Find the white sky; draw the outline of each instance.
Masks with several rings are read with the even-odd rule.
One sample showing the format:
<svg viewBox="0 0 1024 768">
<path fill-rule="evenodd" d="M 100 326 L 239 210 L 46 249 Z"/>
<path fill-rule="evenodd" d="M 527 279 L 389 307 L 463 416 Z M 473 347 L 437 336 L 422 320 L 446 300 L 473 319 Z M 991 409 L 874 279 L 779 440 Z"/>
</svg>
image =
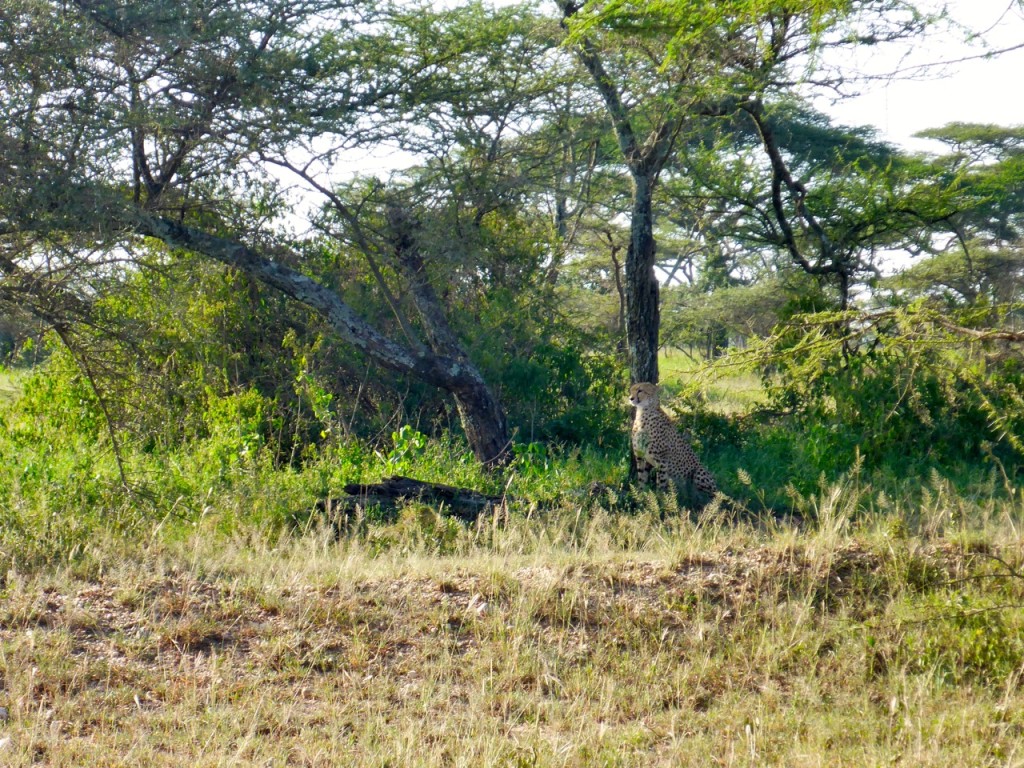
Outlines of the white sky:
<svg viewBox="0 0 1024 768">
<path fill-rule="evenodd" d="M 869 81 L 860 87 L 861 95 L 834 103 L 821 99 L 816 105 L 840 123 L 848 125 L 872 125 L 880 130 L 882 138 L 914 150 L 941 151 L 941 144 L 911 138 L 915 132 L 955 122 L 992 123 L 1005 126 L 1024 125 L 1024 0 L 949 0 L 945 4 L 954 20 L 974 31 L 983 33 L 989 51 L 1021 46 L 1016 50 L 985 58 L 957 61 L 964 58 L 982 56 L 986 49 L 977 43 L 967 44 L 965 30 L 947 30 L 919 44 L 901 61 L 904 52 L 893 49 L 886 53 L 868 48 L 862 49 L 858 60 L 849 59 L 848 63 L 867 74 L 885 75 L 899 69 L 904 73 L 891 80 L 883 79 Z M 923 72 L 915 66 L 950 62 L 935 71 Z M 939 8 L 943 3 L 931 0 L 924 7 Z"/>
</svg>

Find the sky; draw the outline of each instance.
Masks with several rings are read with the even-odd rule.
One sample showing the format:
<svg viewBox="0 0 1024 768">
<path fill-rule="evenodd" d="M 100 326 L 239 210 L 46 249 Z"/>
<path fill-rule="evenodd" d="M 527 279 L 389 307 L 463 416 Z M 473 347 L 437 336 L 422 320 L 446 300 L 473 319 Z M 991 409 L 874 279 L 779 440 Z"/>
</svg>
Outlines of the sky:
<svg viewBox="0 0 1024 768">
<path fill-rule="evenodd" d="M 897 77 L 868 80 L 859 87 L 861 95 L 836 102 L 820 98 L 815 104 L 839 123 L 847 125 L 872 125 L 879 130 L 881 138 L 916 151 L 941 151 L 942 146 L 935 142 L 912 138 L 914 133 L 927 128 L 939 127 L 954 121 L 996 124 L 1006 126 L 1024 125 L 1024 0 L 949 0 L 945 4 L 952 19 L 972 30 L 983 31 L 989 49 L 997 50 L 1019 46 L 1014 50 L 984 58 L 985 47 L 966 43 L 967 31 L 946 30 L 920 42 L 903 58 L 906 51 L 863 49 L 858 58 L 849 57 L 843 62 L 866 74 L 882 76 L 898 70 Z M 919 66 L 944 63 L 944 66 L 921 70 Z M 941 2 L 925 3 L 930 8 L 941 7 Z"/>
</svg>

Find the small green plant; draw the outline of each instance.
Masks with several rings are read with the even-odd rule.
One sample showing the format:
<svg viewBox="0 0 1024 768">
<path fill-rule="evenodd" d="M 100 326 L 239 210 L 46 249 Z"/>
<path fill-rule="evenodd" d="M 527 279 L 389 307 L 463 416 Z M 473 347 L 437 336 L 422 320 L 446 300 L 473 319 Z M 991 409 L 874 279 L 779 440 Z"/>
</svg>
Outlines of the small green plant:
<svg viewBox="0 0 1024 768">
<path fill-rule="evenodd" d="M 315 376 L 311 375 L 305 364 L 307 360 L 302 356 L 302 366 L 295 378 L 295 386 L 296 394 L 307 399 L 313 412 L 314 417 L 320 426 L 320 439 L 327 439 L 332 436 L 334 417 L 331 407 L 334 395 L 325 388 Z"/>
<path fill-rule="evenodd" d="M 1024 662 L 1024 642 L 1019 624 L 1011 620 L 1019 614 L 1019 608 L 1008 609 L 1006 605 L 994 603 L 990 597 L 973 596 L 962 592 L 938 598 L 931 609 L 933 615 L 927 622 L 928 632 L 909 636 L 906 646 L 909 664 L 915 671 L 932 674 L 943 684 L 959 684 L 976 681 L 989 685 L 1001 686 L 1019 670 Z"/>
<path fill-rule="evenodd" d="M 207 404 L 204 417 L 209 436 L 202 444 L 203 449 L 217 464 L 222 474 L 242 463 L 254 461 L 265 444 L 268 427 L 266 415 L 267 405 L 264 399 L 257 391 L 252 389 L 223 396 L 207 390 Z"/>
<path fill-rule="evenodd" d="M 386 456 L 382 457 L 389 471 L 395 473 L 407 471 L 412 462 L 423 454 L 427 446 L 427 436 L 409 425 L 404 425 L 397 431 L 391 433 L 392 448 Z"/>
<path fill-rule="evenodd" d="M 514 468 L 523 475 L 535 477 L 541 475 L 549 469 L 548 449 L 545 444 L 538 442 L 532 442 L 527 444 L 514 444 L 512 448 L 514 459 Z"/>
</svg>

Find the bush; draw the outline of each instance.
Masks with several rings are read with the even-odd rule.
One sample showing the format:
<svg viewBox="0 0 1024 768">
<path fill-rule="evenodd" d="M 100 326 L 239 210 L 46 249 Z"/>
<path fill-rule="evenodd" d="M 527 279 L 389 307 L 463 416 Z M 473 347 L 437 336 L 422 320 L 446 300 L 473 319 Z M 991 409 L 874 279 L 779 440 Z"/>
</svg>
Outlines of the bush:
<svg viewBox="0 0 1024 768">
<path fill-rule="evenodd" d="M 968 322 L 970 318 L 941 318 L 919 307 L 870 314 L 834 313 L 799 316 L 761 345 L 755 353 L 769 397 L 769 408 L 788 414 L 802 438 L 803 459 L 819 471 L 834 474 L 862 459 L 867 469 L 885 465 L 895 467 L 918 461 L 931 465 L 996 458 L 1000 461 L 1024 457 L 1024 404 L 1021 354 L 1011 347 L 983 341 L 957 331 L 958 322 Z"/>
<path fill-rule="evenodd" d="M 528 358 L 518 357 L 506 360 L 501 370 L 496 372 L 502 399 L 509 411 L 509 420 L 519 439 L 526 443 L 541 441 L 571 444 L 589 444 L 624 450 L 625 423 L 624 393 L 618 382 L 625 382 L 625 375 L 612 357 L 584 352 L 573 346 L 565 346 L 549 342 L 536 346 Z"/>
</svg>

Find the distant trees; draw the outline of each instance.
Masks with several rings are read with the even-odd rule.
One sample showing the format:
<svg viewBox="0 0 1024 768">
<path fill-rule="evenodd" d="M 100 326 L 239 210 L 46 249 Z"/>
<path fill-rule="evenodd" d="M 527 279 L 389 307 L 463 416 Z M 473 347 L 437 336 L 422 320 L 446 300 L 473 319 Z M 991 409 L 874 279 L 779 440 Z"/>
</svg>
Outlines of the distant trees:
<svg viewBox="0 0 1024 768">
<path fill-rule="evenodd" d="M 886 284 L 904 298 L 927 296 L 951 306 L 1013 304 L 1024 298 L 1024 129 L 964 123 L 955 123 L 921 132 L 919 136 L 939 141 L 949 146 L 949 153 L 931 158 L 922 170 L 930 185 L 941 190 L 947 202 L 948 214 L 936 223 L 931 236 L 919 249 L 925 257 L 888 280 Z"/>
</svg>

